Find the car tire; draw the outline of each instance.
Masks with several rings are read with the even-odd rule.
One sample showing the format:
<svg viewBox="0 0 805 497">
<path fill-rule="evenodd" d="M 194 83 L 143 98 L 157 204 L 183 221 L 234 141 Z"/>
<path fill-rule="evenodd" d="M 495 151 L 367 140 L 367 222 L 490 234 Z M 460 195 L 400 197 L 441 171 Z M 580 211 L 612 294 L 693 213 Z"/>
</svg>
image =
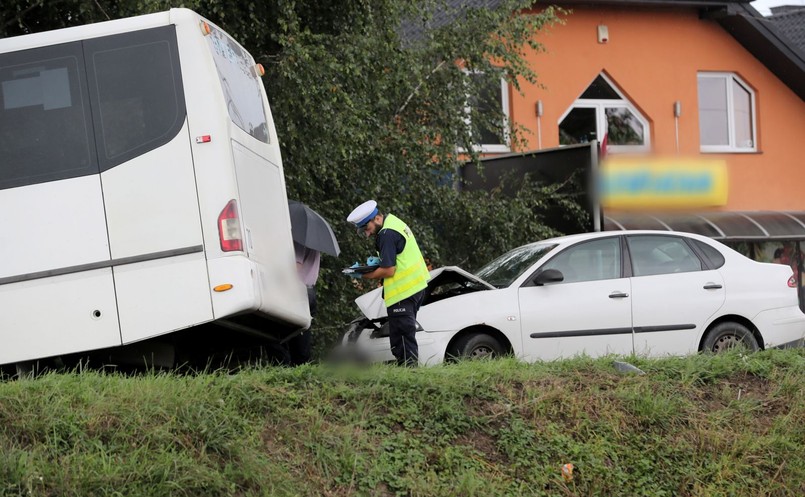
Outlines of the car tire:
<svg viewBox="0 0 805 497">
<path fill-rule="evenodd" d="M 702 350 L 706 352 L 719 353 L 738 346 L 742 346 L 751 352 L 759 350 L 758 342 L 750 330 L 743 325 L 733 322 L 722 322 L 708 332 L 703 343 Z"/>
<path fill-rule="evenodd" d="M 471 360 L 501 357 L 506 353 L 505 349 L 498 340 L 486 333 L 472 333 L 460 338 L 455 344 L 448 356 L 454 360 Z"/>
</svg>

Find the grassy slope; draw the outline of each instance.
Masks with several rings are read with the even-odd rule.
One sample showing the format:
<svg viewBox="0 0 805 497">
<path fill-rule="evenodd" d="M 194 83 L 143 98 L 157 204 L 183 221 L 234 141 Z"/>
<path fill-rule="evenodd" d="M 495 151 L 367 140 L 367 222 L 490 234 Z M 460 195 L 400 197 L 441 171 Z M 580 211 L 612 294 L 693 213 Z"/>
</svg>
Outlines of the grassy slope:
<svg viewBox="0 0 805 497">
<path fill-rule="evenodd" d="M 528 365 L 506 360 L 411 370 L 382 365 L 361 371 L 335 370 L 320 366 L 256 369 L 239 373 L 186 376 L 159 374 L 128 377 L 95 373 L 59 374 L 0 384 L 0 495 L 90 496 L 247 495 L 381 495 L 722 496 L 805 496 L 805 350 L 652 361 L 633 360 L 649 374 L 641 376 L 617 374 L 608 359 L 571 361 Z M 574 480 L 565 483 L 559 471 L 562 463 L 575 464 Z"/>
</svg>

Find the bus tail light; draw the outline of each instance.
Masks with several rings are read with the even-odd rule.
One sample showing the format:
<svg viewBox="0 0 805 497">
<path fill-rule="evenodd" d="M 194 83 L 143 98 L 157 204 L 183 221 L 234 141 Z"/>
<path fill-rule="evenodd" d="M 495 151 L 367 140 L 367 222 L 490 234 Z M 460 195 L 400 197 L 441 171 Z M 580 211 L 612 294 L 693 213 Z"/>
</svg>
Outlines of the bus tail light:
<svg viewBox="0 0 805 497">
<path fill-rule="evenodd" d="M 242 241 L 242 237 L 237 207 L 237 201 L 233 198 L 227 204 L 218 217 L 218 223 L 221 248 L 224 252 L 235 251 L 243 251 Z"/>
</svg>

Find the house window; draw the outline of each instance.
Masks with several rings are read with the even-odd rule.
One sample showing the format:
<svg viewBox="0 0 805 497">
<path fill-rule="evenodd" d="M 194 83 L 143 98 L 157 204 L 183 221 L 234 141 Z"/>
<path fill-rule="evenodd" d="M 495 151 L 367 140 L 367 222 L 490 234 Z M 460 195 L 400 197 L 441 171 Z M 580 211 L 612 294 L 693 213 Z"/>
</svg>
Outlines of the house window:
<svg viewBox="0 0 805 497">
<path fill-rule="evenodd" d="M 570 145 L 589 142 L 593 140 L 602 141 L 606 134 L 609 152 L 648 150 L 650 135 L 648 122 L 626 98 L 617 90 L 615 86 L 604 74 L 600 74 L 559 120 L 559 145 Z"/>
<path fill-rule="evenodd" d="M 479 152 L 510 152 L 507 129 L 509 124 L 509 86 L 505 79 L 493 80 L 483 77 L 483 73 L 475 72 L 469 75 L 475 85 L 480 86 L 477 96 L 468 98 L 468 106 L 479 115 L 493 115 L 500 112 L 504 116 L 501 125 L 504 132 L 503 140 L 490 123 L 479 123 L 478 127 L 472 131 L 474 144 Z M 469 117 L 471 109 L 466 109 Z M 468 117 L 468 123 L 472 122 Z"/>
<path fill-rule="evenodd" d="M 755 100 L 754 93 L 740 78 L 730 73 L 698 73 L 698 102 L 701 152 L 756 152 Z"/>
</svg>

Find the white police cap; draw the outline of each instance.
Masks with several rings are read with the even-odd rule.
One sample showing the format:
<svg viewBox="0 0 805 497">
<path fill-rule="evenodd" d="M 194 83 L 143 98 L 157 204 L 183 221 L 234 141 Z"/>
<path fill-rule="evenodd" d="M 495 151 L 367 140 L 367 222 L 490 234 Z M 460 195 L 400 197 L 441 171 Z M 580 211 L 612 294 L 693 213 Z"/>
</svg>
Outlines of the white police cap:
<svg viewBox="0 0 805 497">
<path fill-rule="evenodd" d="M 373 200 L 368 200 L 357 207 L 351 212 L 347 218 L 347 221 L 354 224 L 359 228 L 364 226 L 378 214 L 377 202 Z"/>
</svg>

